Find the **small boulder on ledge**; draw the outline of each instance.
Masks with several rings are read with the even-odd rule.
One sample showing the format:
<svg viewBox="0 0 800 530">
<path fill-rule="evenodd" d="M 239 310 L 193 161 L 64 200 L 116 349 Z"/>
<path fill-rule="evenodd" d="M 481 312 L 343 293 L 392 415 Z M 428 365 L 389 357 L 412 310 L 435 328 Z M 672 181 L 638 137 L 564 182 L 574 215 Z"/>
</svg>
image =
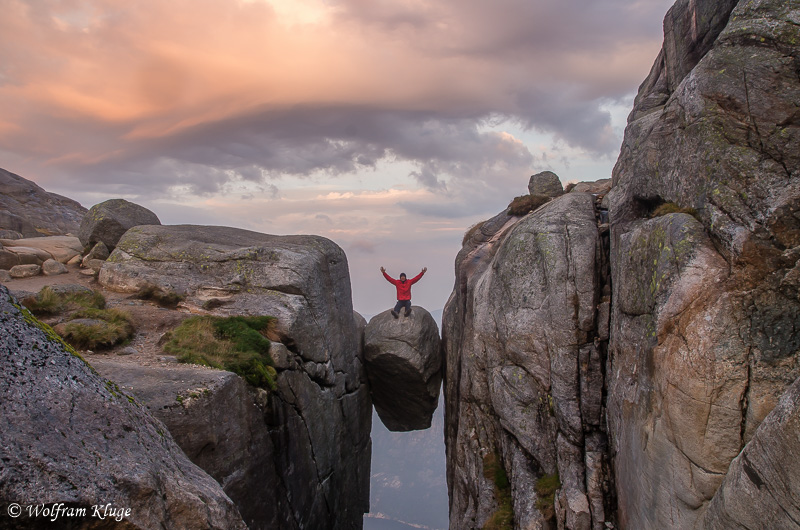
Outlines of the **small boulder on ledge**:
<svg viewBox="0 0 800 530">
<path fill-rule="evenodd" d="M 94 247 L 97 243 L 102 242 L 108 251 L 113 250 L 124 233 L 132 227 L 144 225 L 161 225 L 160 221 L 156 214 L 144 207 L 122 199 L 111 199 L 93 206 L 84 217 L 80 226 L 79 237 L 81 244 L 85 247 L 90 246 Z"/>
<path fill-rule="evenodd" d="M 428 311 L 421 307 L 413 306 L 410 316 L 404 317 L 402 311 L 399 318 L 394 318 L 388 310 L 372 318 L 366 327 L 364 340 L 365 362 L 374 405 L 381 420 L 390 431 L 397 432 L 426 429 L 430 427 L 433 413 L 437 407 L 442 378 L 442 361 L 438 326 Z"/>
<path fill-rule="evenodd" d="M 528 188 L 530 195 L 542 195 L 548 197 L 557 197 L 564 194 L 564 190 L 561 182 L 558 176 L 554 173 L 550 171 L 544 171 L 531 176 L 529 181 Z"/>
</svg>

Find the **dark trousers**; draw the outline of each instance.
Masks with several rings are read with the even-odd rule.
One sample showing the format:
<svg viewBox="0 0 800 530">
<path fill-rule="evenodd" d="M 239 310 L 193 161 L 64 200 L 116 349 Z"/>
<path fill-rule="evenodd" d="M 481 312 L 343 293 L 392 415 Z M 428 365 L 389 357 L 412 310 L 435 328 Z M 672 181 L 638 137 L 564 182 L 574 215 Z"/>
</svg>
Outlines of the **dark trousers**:
<svg viewBox="0 0 800 530">
<path fill-rule="evenodd" d="M 401 308 L 405 307 L 407 311 L 411 311 L 411 301 L 409 300 L 398 300 L 397 303 L 394 308 L 394 311 L 399 313 L 401 309 Z"/>
</svg>

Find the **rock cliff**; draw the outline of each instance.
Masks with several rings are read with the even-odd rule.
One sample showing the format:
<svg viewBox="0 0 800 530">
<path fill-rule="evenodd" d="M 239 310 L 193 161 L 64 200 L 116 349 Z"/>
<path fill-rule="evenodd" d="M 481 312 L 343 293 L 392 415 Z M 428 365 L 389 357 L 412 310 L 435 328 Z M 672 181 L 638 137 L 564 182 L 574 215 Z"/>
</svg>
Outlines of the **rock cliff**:
<svg viewBox="0 0 800 530">
<path fill-rule="evenodd" d="M 502 501 L 489 469 L 497 459 L 513 483 L 509 497 L 517 528 L 545 528 L 554 522 L 554 514 L 570 528 L 603 528 L 608 495 L 602 368 L 607 340 L 607 312 L 598 315 L 596 308 L 608 290 L 604 267 L 607 252 L 598 226 L 594 196 L 584 193 L 571 193 L 557 198 L 521 219 L 502 213 L 475 230 L 456 259 L 456 287 L 444 311 L 446 425 L 451 528 L 481 528 L 501 509 Z M 536 482 L 558 475 L 562 486 L 556 499 L 537 492 Z"/>
<path fill-rule="evenodd" d="M 127 516 L 112 517 L 119 527 L 148 529 L 169 526 L 175 528 L 246 528 L 236 507 L 212 478 L 189 461 L 162 424 L 151 416 L 143 405 L 121 391 L 117 385 L 102 378 L 49 330 L 19 308 L 4 286 L 0 286 L 0 370 L 0 405 L 4 424 L 0 434 L 0 502 L 3 506 L 0 528 L 59 526 L 97 528 L 111 521 L 97 518 L 92 507 L 110 504 L 116 509 L 129 509 Z M 67 508 L 87 509 L 82 521 L 67 515 L 50 525 L 50 517 L 29 517 L 27 506 L 64 503 Z M 11 502 L 23 506 L 20 518 L 12 518 Z"/>
<path fill-rule="evenodd" d="M 627 528 L 695 527 L 729 471 L 732 460 L 745 448 L 786 387 L 799 376 L 798 351 L 800 344 L 797 262 L 800 254 L 797 214 L 800 207 L 800 141 L 798 63 L 800 59 L 800 12 L 795 2 L 769 1 L 677 2 L 666 16 L 664 47 L 648 79 L 643 83 L 630 117 L 609 197 L 612 232 L 613 301 L 608 392 L 608 420 L 613 442 L 620 521 Z M 671 205 L 674 212 L 654 218 L 663 203 Z"/>
<path fill-rule="evenodd" d="M 277 371 L 277 390 L 257 407 L 244 404 L 228 407 L 222 399 L 206 406 L 201 398 L 190 407 L 164 413 L 163 421 L 187 434 L 175 436 L 193 460 L 220 480 L 234 500 L 241 499 L 243 514 L 267 518 L 254 527 L 270 529 L 277 520 L 282 528 L 360 528 L 362 515 L 369 510 L 371 402 L 363 360 L 361 340 L 363 322 L 354 316 L 347 261 L 343 251 L 331 241 L 317 236 L 274 236 L 225 227 L 172 226 L 139 226 L 128 230 L 101 269 L 99 280 L 108 289 L 132 293 L 147 284 L 185 295 L 184 304 L 198 312 L 208 300 L 216 300 L 217 314 L 270 315 L 278 318 L 280 342 L 272 345 Z M 186 431 L 185 414 L 190 414 L 203 425 L 205 407 L 212 407 L 217 417 L 236 410 L 240 419 L 233 422 L 248 433 L 240 433 L 226 445 L 213 433 L 223 427 L 208 425 L 205 442 L 231 458 L 218 459 L 203 453 L 203 442 Z M 242 389 L 229 388 L 239 396 L 227 401 L 242 399 L 252 404 L 255 400 Z M 274 512 L 264 513 L 263 499 L 266 494 L 274 505 Z M 251 459 L 241 458 L 256 447 Z"/>
<path fill-rule="evenodd" d="M 32 182 L 0 168 L 0 238 L 38 237 L 44 235 L 52 235 L 77 234 L 80 223 L 87 210 L 76 201 L 46 191 Z"/>
<path fill-rule="evenodd" d="M 776 463 L 791 456 L 797 433 L 796 387 L 786 391 L 800 375 L 800 222 L 800 81 L 800 10 L 795 2 L 679 0 L 666 15 L 664 46 L 635 101 L 607 198 L 610 228 L 589 197 L 573 190 L 519 219 L 504 212 L 469 232 L 456 261 L 456 284 L 444 314 L 446 425 L 451 528 L 478 528 L 510 506 L 515 528 L 601 528 L 607 523 L 630 529 L 760 527 L 798 528 L 793 483 L 800 480 L 793 467 Z M 498 462 L 511 481 L 506 492 L 495 479 Z M 550 501 L 544 478 L 557 474 L 555 497 Z"/>
</svg>

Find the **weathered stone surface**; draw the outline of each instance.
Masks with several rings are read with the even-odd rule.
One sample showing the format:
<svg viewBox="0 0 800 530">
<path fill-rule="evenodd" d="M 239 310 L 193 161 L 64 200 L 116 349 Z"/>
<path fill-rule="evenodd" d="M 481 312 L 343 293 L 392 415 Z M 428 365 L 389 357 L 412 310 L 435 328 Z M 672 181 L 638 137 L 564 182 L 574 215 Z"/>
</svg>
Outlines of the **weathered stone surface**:
<svg viewBox="0 0 800 530">
<path fill-rule="evenodd" d="M 785 388 L 800 375 L 800 306 L 797 262 L 800 255 L 800 173 L 800 128 L 797 123 L 797 103 L 800 99 L 796 62 L 800 61 L 800 29 L 797 5 L 774 0 L 752 2 L 680 0 L 666 17 L 664 48 L 639 93 L 627 127 L 610 194 L 613 293 L 611 311 L 608 419 L 615 465 L 620 524 L 626 528 L 701 528 L 707 507 L 725 480 L 732 461 L 750 440 Z M 695 216 L 680 212 L 650 219 L 655 207 L 664 202 L 696 210 Z"/>
<path fill-rule="evenodd" d="M 162 424 L 151 416 L 141 404 L 126 395 L 114 384 L 100 377 L 81 359 L 23 316 L 4 287 L 0 287 L 0 348 L 4 353 L 0 358 L 0 404 L 4 425 L 0 432 L 0 503 L 26 505 L 62 503 L 72 507 L 88 508 L 83 527 L 94 527 L 103 522 L 91 517 L 93 505 L 110 503 L 117 508 L 130 508 L 130 514 L 121 524 L 128 528 L 159 528 L 167 523 L 174 528 L 246 528 L 235 506 L 213 479 L 188 460 Z M 24 516 L 12 522 L 25 527 L 40 527 L 44 522 Z M 4 513 L 1 527 L 10 529 L 10 520 Z M 70 518 L 69 523 L 81 523 Z"/>
<path fill-rule="evenodd" d="M 23 246 L 5 246 L 1 252 L 0 262 L 10 269 L 16 265 L 41 265 L 48 259 L 53 258 L 49 253 L 41 249 Z M 29 240 L 19 240 L 21 241 L 30 241 Z"/>
<path fill-rule="evenodd" d="M 791 385 L 775 407 L 763 421 L 741 453 L 733 460 L 722 483 L 704 515 L 702 527 L 711 530 L 725 530 L 735 528 L 800 528 L 800 459 L 796 458 L 800 451 L 800 379 Z"/>
<path fill-rule="evenodd" d="M 104 243 L 108 250 L 113 250 L 124 233 L 132 227 L 143 225 L 161 225 L 160 221 L 154 213 L 146 208 L 122 199 L 111 199 L 93 206 L 83 218 L 81 222 L 78 236 L 83 247 L 93 246 L 100 242 Z"/>
<path fill-rule="evenodd" d="M 550 171 L 546 171 L 531 175 L 528 186 L 529 193 L 533 195 L 541 195 L 549 197 L 556 197 L 562 195 L 564 192 L 563 187 L 559 178 L 556 174 Z"/>
<path fill-rule="evenodd" d="M 42 271 L 41 265 L 30 264 L 25 265 L 19 265 L 15 266 L 10 269 L 9 273 L 12 278 L 27 278 L 39 275 Z"/>
<path fill-rule="evenodd" d="M 105 260 L 109 257 L 110 253 L 108 247 L 101 241 L 92 247 L 92 248 L 84 257 L 84 262 L 88 260 L 94 259 L 101 260 Z"/>
<path fill-rule="evenodd" d="M 65 265 L 51 258 L 51 259 L 45 261 L 42 265 L 42 273 L 48 276 L 63 274 L 67 273 L 68 271 Z"/>
<path fill-rule="evenodd" d="M 608 500 L 596 485 L 604 481 L 596 474 L 607 476 L 607 454 L 600 448 L 586 446 L 586 439 L 605 438 L 602 419 L 603 359 L 606 344 L 598 339 L 595 312 L 607 279 L 602 272 L 605 253 L 596 220 L 593 195 L 581 193 L 565 194 L 516 222 L 500 215 L 484 223 L 468 240 L 456 260 L 456 287 L 444 311 L 446 431 L 451 528 L 481 528 L 497 508 L 491 481 L 484 476 L 484 457 L 496 454 L 509 475 L 516 526 L 536 529 L 548 524 L 535 507 L 535 479 L 558 471 L 563 482 L 556 512 L 559 528 L 603 528 L 605 512 L 591 513 L 590 502 L 602 505 Z M 587 491 L 585 452 L 591 452 L 597 460 L 592 462 L 593 490 Z"/>
<path fill-rule="evenodd" d="M 4 169 L 0 169 L 0 228 L 18 233 L 27 238 L 34 238 L 39 236 L 76 233 L 86 210 L 78 202 L 59 195 L 47 192 L 36 184 Z"/>
<path fill-rule="evenodd" d="M 423 307 L 413 306 L 411 316 L 394 319 L 389 310 L 373 317 L 366 326 L 364 337 L 365 364 L 370 383 L 373 403 L 378 414 L 387 429 L 396 432 L 425 429 L 430 427 L 433 414 L 437 407 L 442 378 L 442 361 L 438 326 L 432 316 Z"/>
<path fill-rule="evenodd" d="M 0 270 L 9 271 L 12 267 L 20 264 L 20 260 L 17 254 L 11 252 L 0 247 Z"/>
<path fill-rule="evenodd" d="M 22 253 L 34 253 L 42 262 L 52 258 L 61 263 L 66 263 L 74 257 L 80 255 L 82 251 L 82 245 L 77 237 L 69 236 L 47 236 L 43 237 L 28 238 L 15 240 L 0 240 L 7 251 Z"/>
<path fill-rule="evenodd" d="M 56 294 L 92 294 L 92 289 L 86 286 L 79 284 L 57 284 L 48 286 L 46 286 Z"/>
<path fill-rule="evenodd" d="M 4 270 L 0 269 L 0 282 L 5 283 L 9 282 L 12 278 L 10 274 L 7 270 Z"/>
<path fill-rule="evenodd" d="M 275 470 L 276 455 L 265 414 L 269 415 L 269 408 L 256 404 L 258 390 L 247 386 L 241 378 L 232 373 L 208 368 L 184 365 L 172 365 L 167 368 L 140 365 L 112 360 L 97 359 L 92 362 L 101 375 L 115 381 L 126 392 L 131 392 L 156 418 L 164 423 L 175 441 L 192 461 L 216 480 L 236 505 L 250 530 L 284 528 L 282 517 L 286 515 L 286 488 Z"/>
<path fill-rule="evenodd" d="M 100 271 L 105 263 L 105 260 L 95 259 L 84 259 L 82 262 L 82 266 L 87 269 L 91 269 L 95 274 L 99 274 Z"/>
<path fill-rule="evenodd" d="M 9 239 L 11 240 L 20 239 L 24 237 L 21 233 L 16 231 L 10 230 L 0 229 L 0 239 Z"/>
<path fill-rule="evenodd" d="M 227 302 L 214 311 L 221 315 L 244 314 L 272 315 L 278 318 L 278 333 L 288 353 L 279 357 L 284 368 L 277 376 L 278 389 L 271 397 L 270 433 L 275 447 L 275 466 L 287 492 L 279 501 L 284 528 L 347 528 L 361 524 L 362 514 L 368 510 L 371 412 L 371 400 L 362 361 L 361 340 L 353 314 L 348 265 L 343 251 L 329 240 L 315 236 L 275 236 L 231 228 L 184 226 L 141 226 L 129 229 L 100 271 L 99 281 L 108 288 L 131 293 L 148 284 L 186 295 L 184 305 L 198 307 L 213 297 Z"/>
<path fill-rule="evenodd" d="M 603 195 L 610 191 L 612 183 L 611 179 L 600 179 L 596 181 L 589 181 L 579 182 L 569 191 L 573 193 L 590 193 L 599 195 Z"/>
</svg>

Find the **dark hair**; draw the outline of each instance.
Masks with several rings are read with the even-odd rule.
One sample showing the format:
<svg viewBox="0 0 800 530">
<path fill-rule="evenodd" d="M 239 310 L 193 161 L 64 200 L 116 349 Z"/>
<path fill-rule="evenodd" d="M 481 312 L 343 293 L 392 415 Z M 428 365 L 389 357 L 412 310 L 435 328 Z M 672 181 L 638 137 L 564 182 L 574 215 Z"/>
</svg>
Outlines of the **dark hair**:
<svg viewBox="0 0 800 530">
<path fill-rule="evenodd" d="M 407 278 L 407 276 L 404 272 L 400 274 L 400 277 L 406 276 Z"/>
</svg>

